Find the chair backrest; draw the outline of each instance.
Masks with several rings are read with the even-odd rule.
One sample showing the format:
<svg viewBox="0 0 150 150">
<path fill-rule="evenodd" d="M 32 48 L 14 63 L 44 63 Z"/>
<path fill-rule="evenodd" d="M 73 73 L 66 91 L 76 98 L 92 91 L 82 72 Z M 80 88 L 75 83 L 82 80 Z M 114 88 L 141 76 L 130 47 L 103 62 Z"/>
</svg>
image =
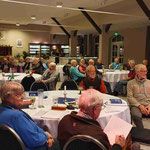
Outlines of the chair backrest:
<svg viewBox="0 0 150 150">
<path fill-rule="evenodd" d="M 42 82 L 38 82 L 36 81 L 34 82 L 33 82 L 30 88 L 30 91 L 37 91 L 39 89 L 43 89 L 44 91 L 48 91 L 48 88 L 46 84 Z"/>
<path fill-rule="evenodd" d="M 3 150 L 26 150 L 26 148 L 22 140 L 18 134 L 10 127 L 6 125 L 0 125 L 0 149 Z"/>
<path fill-rule="evenodd" d="M 78 90 L 78 87 L 75 81 L 71 79 L 64 81 L 61 86 L 60 90 L 63 90 L 64 88 L 65 85 L 66 87 L 66 89 L 69 90 Z"/>
<path fill-rule="evenodd" d="M 67 141 L 67 142 L 64 147 L 63 150 L 107 150 L 105 146 L 99 141 L 96 139 L 90 136 L 86 135 L 76 135 L 72 137 Z"/>
<path fill-rule="evenodd" d="M 22 79 L 21 83 L 25 90 L 25 91 L 29 91 L 32 84 L 35 80 L 33 76 L 28 75 L 26 76 Z"/>
</svg>

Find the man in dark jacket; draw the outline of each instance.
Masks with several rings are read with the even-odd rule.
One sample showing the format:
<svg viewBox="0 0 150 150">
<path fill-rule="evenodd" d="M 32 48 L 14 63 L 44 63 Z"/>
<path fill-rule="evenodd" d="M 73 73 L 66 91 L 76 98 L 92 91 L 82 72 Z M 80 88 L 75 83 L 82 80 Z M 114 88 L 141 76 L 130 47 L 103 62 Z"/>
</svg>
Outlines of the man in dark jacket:
<svg viewBox="0 0 150 150">
<path fill-rule="evenodd" d="M 110 143 L 109 143 L 107 135 L 104 133 L 100 125 L 96 120 L 99 116 L 102 108 L 103 102 L 102 95 L 99 91 L 92 89 L 90 89 L 82 93 L 82 95 L 80 96 L 78 105 L 80 109 L 79 112 L 73 112 L 70 114 L 65 116 L 60 122 L 58 126 L 58 135 L 57 140 L 58 138 L 59 142 L 62 150 L 69 138 L 75 135 L 83 134 L 91 136 L 95 138 L 101 142 L 106 148 L 108 150 L 122 150 L 122 148 L 125 144 L 125 140 L 124 136 L 116 136 L 116 140 L 115 144 L 111 147 Z"/>
</svg>

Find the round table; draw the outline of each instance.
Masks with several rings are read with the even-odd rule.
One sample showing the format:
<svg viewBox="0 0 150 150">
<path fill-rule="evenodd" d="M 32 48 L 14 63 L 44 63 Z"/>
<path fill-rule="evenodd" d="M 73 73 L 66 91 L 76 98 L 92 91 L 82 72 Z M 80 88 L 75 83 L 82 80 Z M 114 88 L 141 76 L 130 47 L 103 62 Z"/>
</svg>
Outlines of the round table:
<svg viewBox="0 0 150 150">
<path fill-rule="evenodd" d="M 44 99 L 43 98 L 45 108 L 39 108 L 31 110 L 32 109 L 24 109 L 25 112 L 29 114 L 38 125 L 45 130 L 49 131 L 52 135 L 53 137 L 57 137 L 57 130 L 59 122 L 62 118 L 64 116 L 67 114 L 68 114 L 73 110 L 59 111 L 51 110 L 52 103 L 54 96 L 63 97 L 64 97 L 64 91 L 46 91 L 48 92 L 43 93 L 48 95 L 48 98 Z M 119 104 L 113 105 L 105 105 L 102 110 L 98 119 L 97 120 L 100 124 L 102 128 L 105 128 L 112 115 L 118 116 L 120 118 L 128 122 L 129 123 L 131 122 L 130 115 L 130 110 L 126 102 L 124 101 L 122 102 L 124 103 L 123 105 Z M 79 98 L 79 91 L 71 90 L 73 91 L 67 91 L 67 98 Z M 108 99 L 119 99 L 116 97 L 105 94 L 103 94 L 104 100 L 104 104 L 110 100 Z M 38 103 L 38 101 L 37 99 L 35 105 L 39 104 Z M 45 114 L 46 114 L 49 113 L 49 114 L 46 118 Z M 77 111 L 78 111 L 78 109 L 74 110 Z M 36 98 L 38 99 L 38 97 Z"/>
<path fill-rule="evenodd" d="M 23 73 L 14 73 L 14 79 L 11 79 L 11 81 L 19 82 L 20 83 L 23 78 L 29 74 Z M 5 77 L 2 77 L 2 73 L 0 73 L 0 87 L 4 82 L 8 82 L 9 80 L 10 75 L 11 77 L 11 73 L 5 73 Z M 42 76 L 39 74 L 35 74 L 35 72 L 32 76 L 36 79 L 37 79 Z"/>
<path fill-rule="evenodd" d="M 104 76 L 103 75 L 103 80 L 109 82 L 111 87 L 112 91 L 114 91 L 115 86 L 117 82 L 118 82 L 124 78 L 127 78 L 128 76 L 129 71 L 128 70 L 124 70 L 120 71 L 121 70 L 113 70 L 105 69 Z M 100 70 L 99 68 L 98 71 L 102 72 L 101 68 Z"/>
</svg>

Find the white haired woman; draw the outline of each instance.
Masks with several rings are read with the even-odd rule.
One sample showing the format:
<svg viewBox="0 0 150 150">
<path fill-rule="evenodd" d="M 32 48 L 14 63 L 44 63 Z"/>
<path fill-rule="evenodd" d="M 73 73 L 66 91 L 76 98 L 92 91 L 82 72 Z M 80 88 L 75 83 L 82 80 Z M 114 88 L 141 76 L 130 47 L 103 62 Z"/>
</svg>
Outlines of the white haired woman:
<svg viewBox="0 0 150 150">
<path fill-rule="evenodd" d="M 1 95 L 2 103 L 0 106 L 0 124 L 5 124 L 9 126 L 15 130 L 21 138 L 23 141 L 27 149 L 28 150 L 47 150 L 47 149 L 46 142 L 50 148 L 51 147 L 54 141 L 51 135 L 47 132 L 45 132 L 34 123 L 30 116 L 18 108 L 22 105 L 24 96 L 24 90 L 23 86 L 19 83 L 15 82 L 8 82 L 4 84 L 3 83 L 1 90 Z"/>
<path fill-rule="evenodd" d="M 71 60 L 71 66 L 70 70 L 74 81 L 77 81 L 75 82 L 80 83 L 84 78 L 86 76 L 81 73 L 79 71 L 77 67 L 77 61 L 75 60 Z"/>
<path fill-rule="evenodd" d="M 56 64 L 53 62 L 52 61 L 49 65 L 49 67 L 38 80 L 38 82 L 42 82 L 46 84 L 47 85 L 49 90 L 56 90 L 56 86 L 55 79 L 58 78 L 58 72 L 56 70 Z"/>
<path fill-rule="evenodd" d="M 116 144 L 113 145 L 111 149 L 111 147 L 110 143 L 109 143 L 107 135 L 104 133 L 100 125 L 96 120 L 99 116 L 102 109 L 103 101 L 102 94 L 98 91 L 94 89 L 90 89 L 88 90 L 83 92 L 80 97 L 78 105 L 80 109 L 79 112 L 71 112 L 71 114 L 65 116 L 60 122 L 58 128 L 58 135 L 57 139 L 58 139 L 60 143 L 61 148 L 62 150 L 65 144 L 68 140 L 71 137 L 78 134 L 82 134 L 89 135 L 95 138 L 101 142 L 108 150 L 112 149 L 113 150 L 121 150 L 125 143 L 125 138 L 122 136 L 116 136 Z"/>
</svg>

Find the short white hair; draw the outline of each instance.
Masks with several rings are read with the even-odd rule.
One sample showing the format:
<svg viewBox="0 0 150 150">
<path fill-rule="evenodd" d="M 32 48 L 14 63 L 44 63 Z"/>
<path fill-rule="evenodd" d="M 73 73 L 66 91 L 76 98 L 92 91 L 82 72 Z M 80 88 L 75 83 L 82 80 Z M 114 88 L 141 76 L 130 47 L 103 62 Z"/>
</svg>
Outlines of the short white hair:
<svg viewBox="0 0 150 150">
<path fill-rule="evenodd" d="M 77 62 L 76 60 L 71 60 L 71 64 L 72 66 L 74 62 L 78 63 Z"/>
<path fill-rule="evenodd" d="M 131 63 L 135 64 L 135 61 L 134 60 L 130 60 L 129 63 L 130 64 Z"/>
<path fill-rule="evenodd" d="M 135 70 L 136 72 L 141 70 L 141 68 L 145 68 L 146 66 L 142 64 L 138 64 L 135 66 Z"/>
<path fill-rule="evenodd" d="M 56 66 L 56 63 L 52 62 L 49 64 L 49 68 L 53 66 Z"/>
</svg>

